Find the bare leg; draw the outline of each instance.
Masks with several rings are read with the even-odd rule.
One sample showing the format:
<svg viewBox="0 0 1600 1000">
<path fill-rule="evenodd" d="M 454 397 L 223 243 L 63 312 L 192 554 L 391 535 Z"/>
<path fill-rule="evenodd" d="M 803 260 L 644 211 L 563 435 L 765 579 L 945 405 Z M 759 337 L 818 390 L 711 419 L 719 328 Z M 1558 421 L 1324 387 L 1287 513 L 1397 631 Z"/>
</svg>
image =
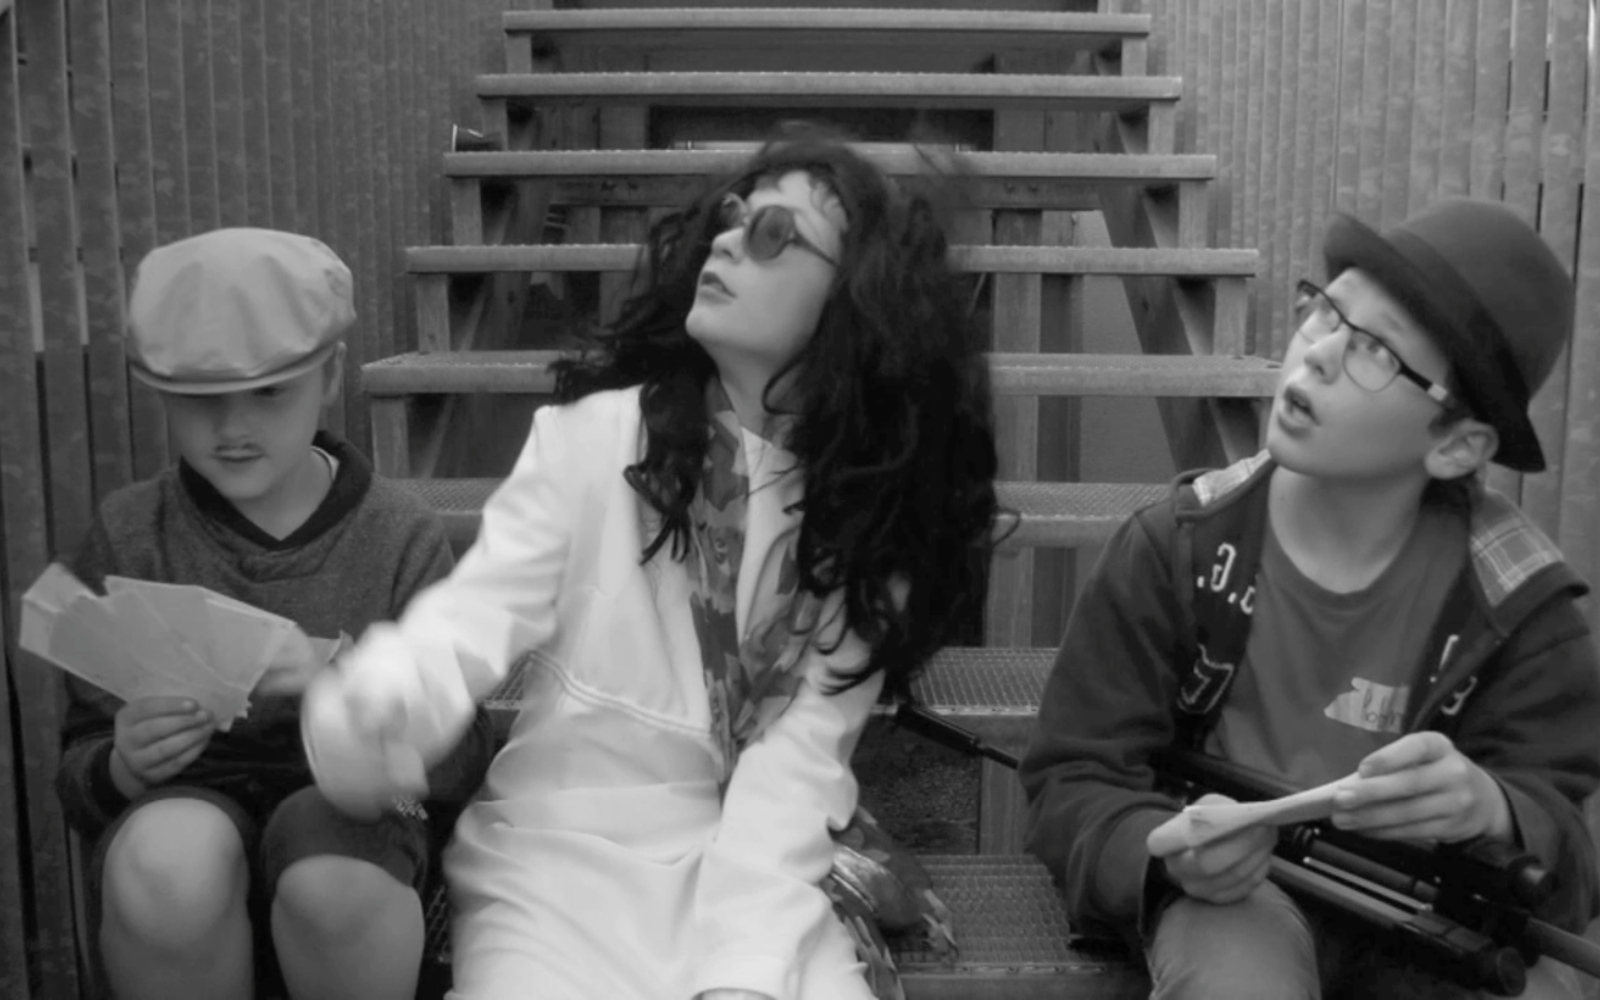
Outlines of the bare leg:
<svg viewBox="0 0 1600 1000">
<path fill-rule="evenodd" d="M 200 996 L 222 1000 L 250 1000 L 253 996 L 253 948 L 246 904 L 249 878 L 243 844 L 231 820 L 221 810 L 203 800 L 161 799 L 139 808 L 117 832 L 107 852 L 102 889 L 103 915 L 99 943 L 113 992 L 121 1000 L 166 1000 L 179 996 Z"/>
<path fill-rule="evenodd" d="M 316 855 L 291 864 L 277 882 L 271 917 L 275 945 L 286 985 L 294 1000 L 410 1000 L 415 993 L 425 933 L 423 908 L 416 892 L 371 862 L 334 855 Z"/>
</svg>

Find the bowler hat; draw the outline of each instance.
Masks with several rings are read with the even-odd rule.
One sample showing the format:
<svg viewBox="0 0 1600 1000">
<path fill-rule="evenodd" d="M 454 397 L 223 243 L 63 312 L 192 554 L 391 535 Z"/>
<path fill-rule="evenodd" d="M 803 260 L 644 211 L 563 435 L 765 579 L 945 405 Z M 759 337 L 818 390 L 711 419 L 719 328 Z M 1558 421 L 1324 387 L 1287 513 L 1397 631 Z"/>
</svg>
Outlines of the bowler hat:
<svg viewBox="0 0 1600 1000">
<path fill-rule="evenodd" d="M 1548 376 L 1573 328 L 1574 286 L 1565 268 L 1537 233 L 1504 204 L 1452 198 L 1424 208 L 1382 235 L 1352 217 L 1341 214 L 1332 217 L 1324 235 L 1323 251 L 1330 278 L 1348 268 L 1359 268 L 1392 294 L 1431 337 L 1453 367 L 1454 388 L 1471 415 L 1496 429 L 1500 443 L 1494 461 L 1524 473 L 1544 470 L 1545 458 L 1528 414 L 1529 401 Z"/>
<path fill-rule="evenodd" d="M 315 238 L 272 229 L 228 228 L 207 232 L 151 250 L 139 265 L 130 299 L 128 333 L 132 371 L 139 379 L 169 393 L 216 394 L 249 390 L 292 379 L 317 367 L 332 354 L 354 320 L 351 272 L 333 251 Z"/>
</svg>

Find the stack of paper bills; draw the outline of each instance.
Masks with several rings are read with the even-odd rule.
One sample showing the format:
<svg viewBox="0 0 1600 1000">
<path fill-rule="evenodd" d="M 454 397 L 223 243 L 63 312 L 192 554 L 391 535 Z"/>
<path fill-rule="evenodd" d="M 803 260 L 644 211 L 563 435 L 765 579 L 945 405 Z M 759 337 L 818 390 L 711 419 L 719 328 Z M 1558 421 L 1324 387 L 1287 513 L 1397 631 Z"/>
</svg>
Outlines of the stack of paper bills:
<svg viewBox="0 0 1600 1000">
<path fill-rule="evenodd" d="M 198 586 L 165 584 L 110 576 L 105 579 L 106 596 L 97 596 L 61 565 L 51 565 L 23 597 L 20 631 L 20 646 L 125 701 L 154 696 L 188 697 L 205 709 L 223 732 L 247 713 L 251 695 L 268 670 L 308 677 L 327 664 L 342 645 L 336 640 L 309 639 L 294 622 Z"/>
</svg>

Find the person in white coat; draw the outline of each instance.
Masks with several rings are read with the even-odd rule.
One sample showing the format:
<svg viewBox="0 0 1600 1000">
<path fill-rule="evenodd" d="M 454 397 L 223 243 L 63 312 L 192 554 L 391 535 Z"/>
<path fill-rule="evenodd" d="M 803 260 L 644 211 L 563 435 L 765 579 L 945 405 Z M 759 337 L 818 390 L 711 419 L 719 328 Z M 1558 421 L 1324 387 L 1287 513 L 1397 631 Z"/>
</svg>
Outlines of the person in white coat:
<svg viewBox="0 0 1600 1000">
<path fill-rule="evenodd" d="M 420 595 L 395 624 L 375 626 L 314 689 L 305 715 L 307 741 L 325 792 L 357 811 L 414 787 L 420 770 L 447 748 L 482 700 L 521 662 L 524 706 L 445 859 L 452 900 L 455 999 L 830 1000 L 871 997 L 853 943 L 818 884 L 830 870 L 833 833 L 850 821 L 858 797 L 849 759 L 875 701 L 905 696 L 916 671 L 980 610 L 996 509 L 989 373 L 932 201 L 902 189 L 841 141 L 804 128 L 779 134 L 737 174 L 651 229 L 630 300 L 595 349 L 558 367 L 559 406 L 540 409 L 514 470 L 485 506 L 480 536 L 450 577 Z"/>
</svg>

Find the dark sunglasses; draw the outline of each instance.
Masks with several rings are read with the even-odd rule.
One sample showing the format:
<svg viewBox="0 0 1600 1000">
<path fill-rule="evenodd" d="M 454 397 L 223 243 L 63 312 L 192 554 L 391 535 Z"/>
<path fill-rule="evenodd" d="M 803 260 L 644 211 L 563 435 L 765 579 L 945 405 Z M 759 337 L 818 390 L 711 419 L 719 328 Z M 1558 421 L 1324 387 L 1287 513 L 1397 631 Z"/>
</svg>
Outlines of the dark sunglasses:
<svg viewBox="0 0 1600 1000">
<path fill-rule="evenodd" d="M 836 267 L 839 263 L 799 232 L 794 211 L 783 205 L 769 204 L 752 211 L 744 199 L 737 194 L 729 193 L 724 196 L 718 207 L 718 219 L 722 232 L 743 227 L 745 253 L 753 260 L 764 262 L 776 258 L 790 245 L 796 245 Z"/>
</svg>

